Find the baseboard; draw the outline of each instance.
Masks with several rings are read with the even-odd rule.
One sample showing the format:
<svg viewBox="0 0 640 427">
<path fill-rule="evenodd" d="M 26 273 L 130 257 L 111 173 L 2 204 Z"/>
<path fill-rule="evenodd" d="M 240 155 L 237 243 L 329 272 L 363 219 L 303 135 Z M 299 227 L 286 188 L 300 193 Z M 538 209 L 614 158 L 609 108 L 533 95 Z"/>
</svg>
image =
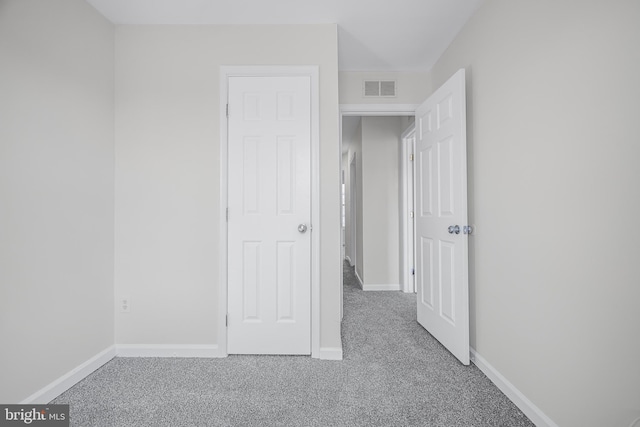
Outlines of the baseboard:
<svg viewBox="0 0 640 427">
<path fill-rule="evenodd" d="M 154 344 L 116 344 L 117 356 L 122 357 L 179 357 L 202 358 L 209 358 L 226 357 L 226 353 L 222 355 L 218 345 L 176 345 Z"/>
<path fill-rule="evenodd" d="M 362 286 L 363 291 L 399 291 L 402 289 L 401 288 L 400 284 L 367 284 Z"/>
<path fill-rule="evenodd" d="M 91 358 L 70 371 L 35 393 L 20 402 L 20 404 L 46 404 L 73 386 L 116 356 L 116 350 L 115 346 L 111 346 Z"/>
<path fill-rule="evenodd" d="M 471 361 L 499 388 L 526 416 L 538 427 L 559 427 L 522 393 L 480 355 L 472 348 L 470 349 L 471 357 Z"/>
<path fill-rule="evenodd" d="M 317 358 L 325 360 L 343 360 L 343 353 L 341 347 L 321 347 Z"/>
</svg>

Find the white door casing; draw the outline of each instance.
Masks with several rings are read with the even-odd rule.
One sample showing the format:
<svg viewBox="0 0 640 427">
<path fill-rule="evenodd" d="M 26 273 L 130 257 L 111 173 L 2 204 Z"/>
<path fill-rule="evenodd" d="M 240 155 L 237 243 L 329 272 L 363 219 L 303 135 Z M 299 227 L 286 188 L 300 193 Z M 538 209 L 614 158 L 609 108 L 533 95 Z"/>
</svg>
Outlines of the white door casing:
<svg viewBox="0 0 640 427">
<path fill-rule="evenodd" d="M 311 101 L 311 78 L 307 76 L 230 76 L 228 80 L 228 167 L 227 282 L 228 304 L 227 348 L 229 353 L 242 354 L 311 354 L 311 128 L 312 124 Z M 307 229 L 301 233 L 298 228 L 302 223 Z"/>
<path fill-rule="evenodd" d="M 417 312 L 418 322 L 424 327 L 464 364 L 469 365 L 468 247 L 468 235 L 464 231 L 467 221 L 466 126 L 465 74 L 462 68 L 416 110 L 415 205 Z"/>
<path fill-rule="evenodd" d="M 357 235 L 356 231 L 357 213 L 357 207 L 356 203 L 357 197 L 357 186 L 356 153 L 354 153 L 350 162 L 349 173 L 350 171 L 350 179 L 349 183 L 350 187 L 349 196 L 350 231 L 349 229 L 350 241 L 350 265 L 355 268 L 356 260 L 356 247 Z"/>
<path fill-rule="evenodd" d="M 414 164 L 415 124 L 411 124 L 403 133 L 401 137 L 400 158 L 400 181 L 401 185 L 400 204 L 400 211 L 401 215 L 400 222 L 401 227 L 400 244 L 400 250 L 401 254 L 400 265 L 401 272 L 400 276 L 401 282 L 401 289 L 406 293 L 415 293 L 414 256 L 414 193 L 413 189 L 414 181 Z"/>
</svg>

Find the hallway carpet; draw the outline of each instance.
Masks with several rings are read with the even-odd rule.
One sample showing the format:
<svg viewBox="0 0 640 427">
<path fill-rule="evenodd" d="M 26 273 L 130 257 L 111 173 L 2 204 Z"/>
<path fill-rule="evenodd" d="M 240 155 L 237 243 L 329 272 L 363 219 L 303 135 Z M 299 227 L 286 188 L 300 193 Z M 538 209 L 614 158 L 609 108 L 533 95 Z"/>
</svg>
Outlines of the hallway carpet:
<svg viewBox="0 0 640 427">
<path fill-rule="evenodd" d="M 115 358 L 51 402 L 70 404 L 72 426 L 290 426 L 294 427 L 313 426 L 510 426 L 534 426 L 474 365 L 463 366 L 417 323 L 415 295 L 398 292 L 363 292 L 359 288 L 352 268 L 344 264 L 344 279 L 343 361 L 326 361 L 297 356 L 231 356 L 220 359 L 168 358 Z"/>
</svg>

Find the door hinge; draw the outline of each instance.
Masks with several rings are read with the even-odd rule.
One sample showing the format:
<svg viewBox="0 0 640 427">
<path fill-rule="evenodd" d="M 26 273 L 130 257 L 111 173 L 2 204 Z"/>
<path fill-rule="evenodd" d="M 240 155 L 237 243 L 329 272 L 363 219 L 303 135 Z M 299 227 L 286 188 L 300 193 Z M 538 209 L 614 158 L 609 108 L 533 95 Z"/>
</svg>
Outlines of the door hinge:
<svg viewBox="0 0 640 427">
<path fill-rule="evenodd" d="M 228 119 L 229 115 L 229 105 L 227 102 L 226 107 L 226 116 Z"/>
<path fill-rule="evenodd" d="M 229 217 L 229 208 L 226 208 L 226 220 L 228 223 Z"/>
<path fill-rule="evenodd" d="M 225 326 L 228 326 L 228 315 L 229 314 L 225 315 Z"/>
<path fill-rule="evenodd" d="M 409 216 L 411 217 L 409 218 L 414 218 L 414 211 L 410 211 Z"/>
<path fill-rule="evenodd" d="M 412 161 L 414 161 L 414 154 L 410 154 L 409 156 L 409 160 Z"/>
</svg>

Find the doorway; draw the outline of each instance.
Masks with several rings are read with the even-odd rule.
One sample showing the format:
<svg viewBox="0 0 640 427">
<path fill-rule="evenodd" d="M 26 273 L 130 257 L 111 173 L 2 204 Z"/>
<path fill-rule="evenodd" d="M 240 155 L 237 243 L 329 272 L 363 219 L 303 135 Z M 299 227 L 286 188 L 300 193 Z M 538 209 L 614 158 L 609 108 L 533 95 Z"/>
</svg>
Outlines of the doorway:
<svg viewBox="0 0 640 427">
<path fill-rule="evenodd" d="M 400 204 L 402 200 L 402 186 L 407 180 L 398 175 L 406 171 L 398 164 L 403 155 L 400 141 L 402 133 L 413 119 L 416 105 L 341 105 L 342 136 L 341 143 L 343 157 L 342 170 L 347 180 L 347 223 L 345 259 L 353 266 L 361 288 L 365 290 L 406 290 L 402 277 L 405 252 L 399 249 L 404 244 L 404 236 L 401 237 Z M 356 133 L 355 139 L 346 135 L 348 129 Z M 354 125 L 353 119 L 360 119 L 359 126 Z M 369 145 L 363 148 L 362 141 Z M 412 265 L 412 261 L 406 261 L 407 265 Z"/>
<path fill-rule="evenodd" d="M 416 217 L 413 223 L 414 251 L 404 250 L 403 255 L 406 259 L 412 251 L 415 262 L 415 286 L 417 293 L 417 321 L 433 335 L 464 364 L 469 364 L 468 248 L 468 236 L 474 228 L 467 224 L 466 141 L 466 121 L 465 70 L 461 69 L 417 107 L 413 106 L 404 114 L 415 118 L 415 167 L 413 195 L 416 209 L 408 207 L 411 217 Z M 368 285 L 368 277 L 358 271 L 358 267 L 363 268 L 360 261 L 362 251 L 358 251 L 359 257 L 356 261 L 356 274 L 360 280 L 363 290 L 393 290 L 389 285 Z M 358 110 L 375 111 L 379 116 L 386 106 L 364 106 L 348 107 L 341 108 L 342 120 Z M 397 233 L 408 234 L 409 227 L 398 228 Z M 359 201 L 367 199 L 358 187 Z M 403 143 L 411 135 L 409 131 L 403 135 Z M 385 257 L 378 257 L 375 262 L 385 262 Z M 396 112 L 407 107 L 395 105 Z M 359 212 L 364 211 L 363 203 L 359 203 Z M 395 206 L 403 212 L 402 202 Z M 358 216 L 358 224 L 364 222 Z M 368 248 L 376 245 L 361 245 Z M 357 179 L 361 184 L 364 179 Z"/>
</svg>

